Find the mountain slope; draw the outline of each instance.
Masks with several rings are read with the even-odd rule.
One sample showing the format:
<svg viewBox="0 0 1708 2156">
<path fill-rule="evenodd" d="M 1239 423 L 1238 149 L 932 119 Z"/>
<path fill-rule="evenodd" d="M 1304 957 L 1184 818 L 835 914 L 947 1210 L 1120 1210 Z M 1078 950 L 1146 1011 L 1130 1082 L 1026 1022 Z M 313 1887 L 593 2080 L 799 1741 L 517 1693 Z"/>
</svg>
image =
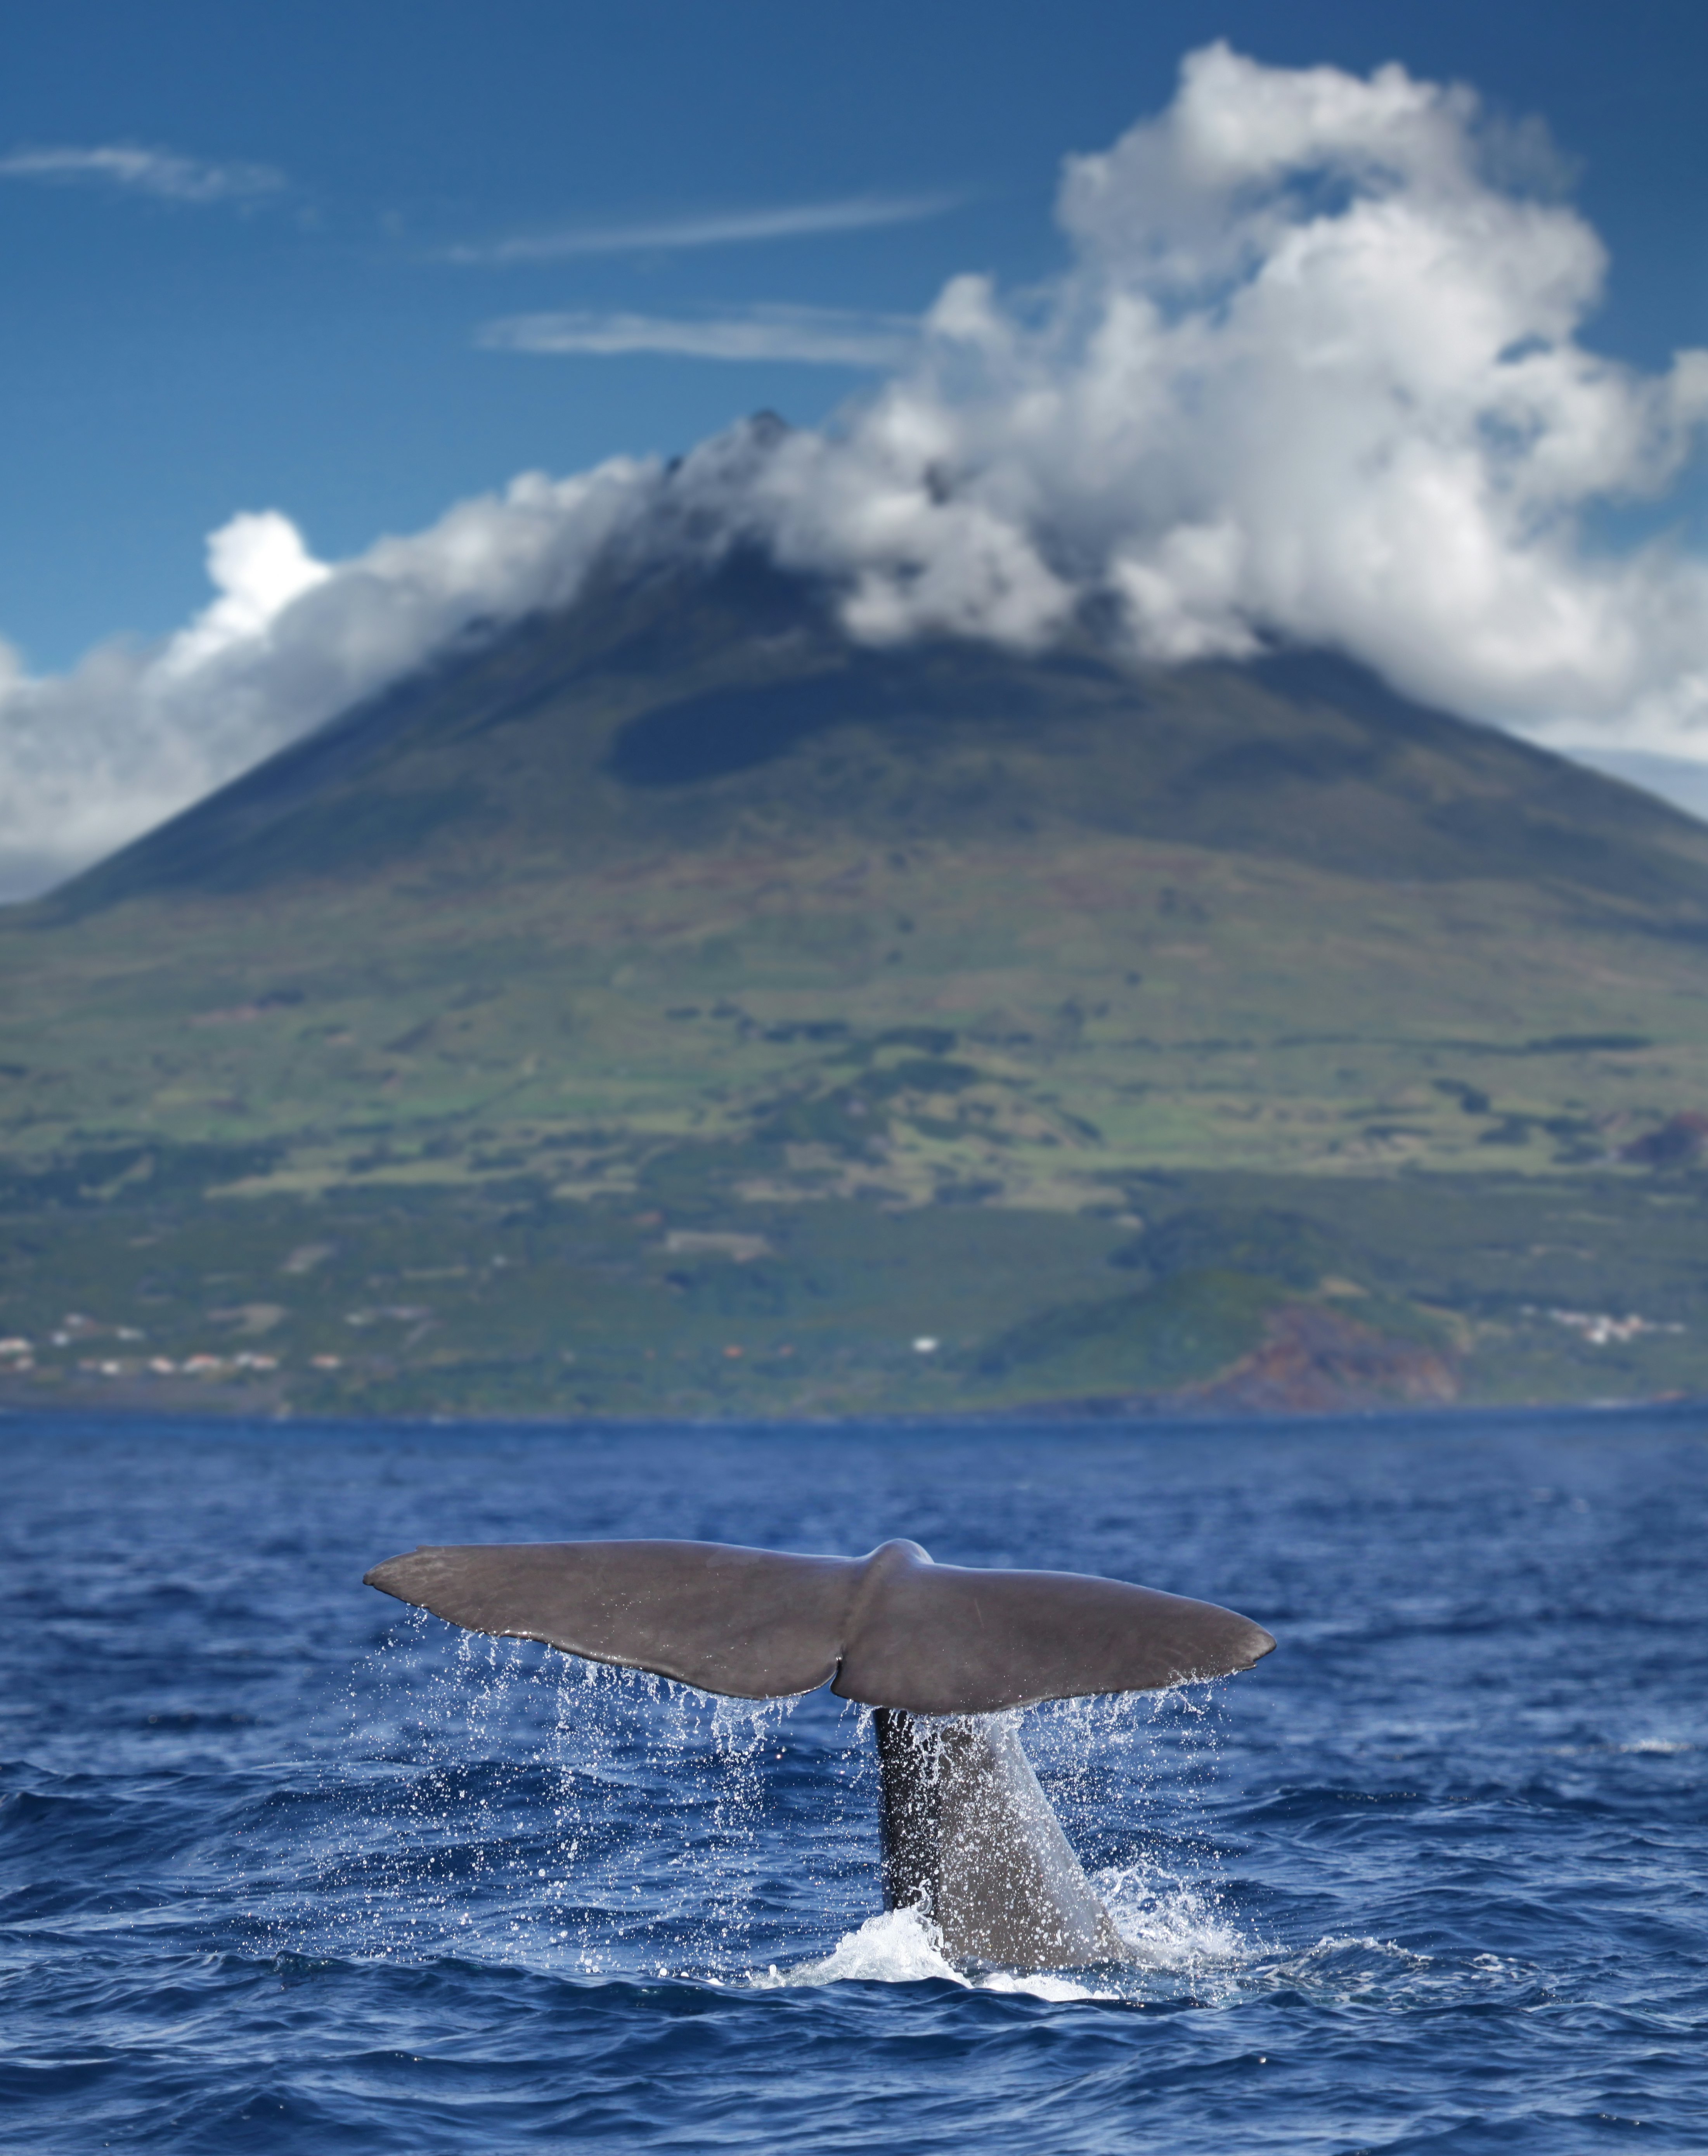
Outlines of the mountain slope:
<svg viewBox="0 0 1708 2156">
<path fill-rule="evenodd" d="M 64 889 L 58 907 L 69 916 L 146 894 L 241 890 L 418 860 L 467 863 L 540 852 L 557 865 L 598 866 L 653 846 L 703 851 L 766 834 L 811 843 L 829 832 L 885 841 L 1040 839 L 1058 834 L 1160 839 L 1377 880 L 1550 880 L 1708 926 L 1708 829 L 1648 797 L 1500 734 L 1406 702 L 1353 664 L 1321 654 L 1281 655 L 1253 665 L 1134 671 L 1089 649 L 1028 658 L 967 644 L 863 650 L 837 635 L 817 595 L 758 561 L 741 558 L 707 578 L 642 579 L 451 660 L 295 746 Z"/>
<path fill-rule="evenodd" d="M 147 1384 L 141 1349 L 88 1355 L 65 1311 L 213 1358 L 209 1383 L 284 1385 L 296 1404 L 628 1409 L 995 1405 L 1201 1389 L 1244 1404 L 1692 1385 L 1699 1278 L 1689 1255 L 1708 1065 L 1708 826 L 1511 739 L 1410 704 L 1331 655 L 1134 672 L 1094 644 L 1032 656 L 952 643 L 878 650 L 849 644 L 820 593 L 747 557 L 710 572 L 608 573 L 573 607 L 468 648 L 275 757 L 38 904 L 0 918 L 0 1063 L 15 1257 L 0 1293 L 0 1328 L 66 1336 L 27 1383 Z M 1165 1229 L 1191 1262 L 1121 1259 Z M 1638 1331 L 1595 1333 L 1619 1299 Z"/>
</svg>

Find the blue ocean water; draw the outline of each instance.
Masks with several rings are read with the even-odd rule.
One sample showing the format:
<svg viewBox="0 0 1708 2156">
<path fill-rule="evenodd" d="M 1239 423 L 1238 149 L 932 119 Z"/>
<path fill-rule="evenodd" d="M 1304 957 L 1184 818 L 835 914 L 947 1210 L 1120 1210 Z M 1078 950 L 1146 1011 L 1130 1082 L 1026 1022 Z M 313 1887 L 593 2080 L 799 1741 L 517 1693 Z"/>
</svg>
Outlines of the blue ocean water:
<svg viewBox="0 0 1708 2156">
<path fill-rule="evenodd" d="M 574 1431 L 54 1421 L 0 1423 L 0 2148 L 55 2151 L 486 2152 L 540 2148 L 1099 2152 L 1580 2152 L 1708 2149 L 1708 1415 L 1680 1411 L 1219 1428 Z M 828 1695 L 758 1710 L 452 1630 L 361 1587 L 365 1567 L 418 1542 L 664 1534 L 853 1553 L 904 1533 L 944 1560 L 1099 1571 L 1232 1604 L 1276 1632 L 1280 1651 L 1224 1686 L 1033 1712 L 1024 1740 L 1136 1951 L 1130 1969 L 967 1980 L 910 1917 L 880 1917 L 869 1731 Z"/>
</svg>

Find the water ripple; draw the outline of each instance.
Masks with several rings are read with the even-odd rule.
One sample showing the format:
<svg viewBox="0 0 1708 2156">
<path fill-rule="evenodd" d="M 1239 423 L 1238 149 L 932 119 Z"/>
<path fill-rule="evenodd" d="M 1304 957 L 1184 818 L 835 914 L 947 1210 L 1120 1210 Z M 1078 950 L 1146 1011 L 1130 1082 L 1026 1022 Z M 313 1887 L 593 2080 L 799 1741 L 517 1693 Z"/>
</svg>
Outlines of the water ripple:
<svg viewBox="0 0 1708 2156">
<path fill-rule="evenodd" d="M 1232 1433 L 1162 1427 L 1089 1435 L 203 1430 L 147 1424 L 10 1424 L 0 1671 L 0 2148 L 435 2156 L 526 2148 L 1095 2152 L 1546 2156 L 1702 2147 L 1708 2111 L 1708 1442 L 1680 1414 Z M 865 1717 L 826 1696 L 750 1708 L 404 1616 L 356 1584 L 367 1564 L 413 1542 L 619 1532 L 854 1550 L 910 1532 L 945 1559 L 1100 1570 L 1231 1602 L 1272 1625 L 1283 1650 L 1232 1686 L 1037 1711 L 1026 1742 L 1131 1952 L 1121 1966 L 1034 1974 L 957 1969 L 914 1915 L 880 1913 L 872 1753 Z"/>
</svg>

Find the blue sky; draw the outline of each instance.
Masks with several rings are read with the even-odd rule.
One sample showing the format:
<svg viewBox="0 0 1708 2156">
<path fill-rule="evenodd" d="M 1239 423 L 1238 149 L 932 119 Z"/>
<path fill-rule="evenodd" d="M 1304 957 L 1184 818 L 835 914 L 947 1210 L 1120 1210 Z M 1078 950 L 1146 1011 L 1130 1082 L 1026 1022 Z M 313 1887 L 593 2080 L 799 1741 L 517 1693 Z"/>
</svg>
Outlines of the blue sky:
<svg viewBox="0 0 1708 2156">
<path fill-rule="evenodd" d="M 36 669 L 57 669 L 112 633 L 165 634 L 204 599 L 203 538 L 239 509 L 282 508 L 321 556 L 340 557 L 530 466 L 567 472 L 617 450 L 678 450 L 761 406 L 813 423 L 866 378 L 842 366 L 628 354 L 541 356 L 481 345 L 483 325 L 543 312 L 690 321 L 759 306 L 911 315 L 955 272 L 982 270 L 1012 287 L 1054 272 L 1064 253 L 1050 212 L 1063 153 L 1100 148 L 1170 97 L 1182 53 L 1218 35 L 1268 63 L 1332 62 L 1356 72 L 1397 58 L 1419 75 L 1467 80 L 1509 116 L 1541 115 L 1577 171 L 1573 197 L 1612 250 L 1612 282 L 1590 341 L 1649 366 L 1708 336 L 1708 131 L 1701 120 L 1708 13 L 1690 0 L 1428 0 L 1428 4 L 1168 4 L 1168 0 L 916 1 L 630 0 L 597 6 L 559 0 L 59 0 L 12 15 L 0 89 L 0 212 L 8 296 L 0 352 L 0 630 Z M 40 152 L 169 151 L 184 169 L 59 165 Z M 604 237 L 604 247 L 560 254 L 533 243 Z"/>
</svg>

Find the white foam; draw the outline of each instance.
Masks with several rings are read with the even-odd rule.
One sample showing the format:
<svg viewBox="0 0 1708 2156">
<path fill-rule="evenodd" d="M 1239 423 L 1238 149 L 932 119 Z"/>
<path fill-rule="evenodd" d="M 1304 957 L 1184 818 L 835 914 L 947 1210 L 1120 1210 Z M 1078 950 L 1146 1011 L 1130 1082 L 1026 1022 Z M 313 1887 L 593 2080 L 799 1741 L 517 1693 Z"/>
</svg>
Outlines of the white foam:
<svg viewBox="0 0 1708 2156">
<path fill-rule="evenodd" d="M 1028 1994 L 1054 2002 L 1116 1996 L 1115 1993 L 1095 1991 L 1069 1979 L 1047 1974 L 992 1971 L 970 1977 L 947 1958 L 937 1927 L 913 1908 L 888 1911 L 867 1919 L 855 1932 L 844 1935 L 830 1955 L 781 1971 L 773 1965 L 757 1982 L 760 1988 L 825 1984 L 837 1982 L 910 1983 L 932 1980 L 948 1982 L 963 1989 Z"/>
<path fill-rule="evenodd" d="M 937 1928 L 915 1909 L 890 1910 L 867 1919 L 855 1932 L 844 1935 L 830 1954 L 817 1961 L 799 1964 L 779 1974 L 773 1967 L 764 1982 L 782 1984 L 818 1984 L 844 1981 L 903 1983 L 936 1979 L 967 1986 L 969 1980 L 947 1959 Z"/>
<path fill-rule="evenodd" d="M 1123 1995 L 1115 1989 L 1095 1989 L 1068 1979 L 1042 1973 L 1022 1974 L 994 1970 L 980 1977 L 972 1988 L 998 1993 L 1022 1994 L 1052 2002 L 1113 1999 Z"/>
</svg>

